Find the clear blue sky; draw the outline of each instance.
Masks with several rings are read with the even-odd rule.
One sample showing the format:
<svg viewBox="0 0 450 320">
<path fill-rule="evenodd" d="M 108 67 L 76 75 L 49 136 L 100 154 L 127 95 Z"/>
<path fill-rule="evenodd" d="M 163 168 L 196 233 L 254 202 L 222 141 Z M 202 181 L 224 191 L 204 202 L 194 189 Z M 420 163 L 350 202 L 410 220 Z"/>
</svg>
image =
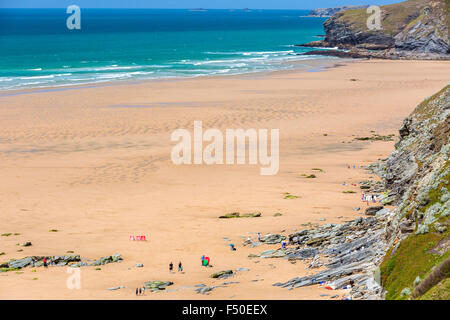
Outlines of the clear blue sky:
<svg viewBox="0 0 450 320">
<path fill-rule="evenodd" d="M 63 8 L 74 3 L 82 8 L 208 8 L 212 9 L 229 8 L 245 8 L 245 7 L 257 9 L 307 9 L 361 4 L 380 5 L 401 2 L 400 0 L 0 0 L 0 8 Z"/>
</svg>

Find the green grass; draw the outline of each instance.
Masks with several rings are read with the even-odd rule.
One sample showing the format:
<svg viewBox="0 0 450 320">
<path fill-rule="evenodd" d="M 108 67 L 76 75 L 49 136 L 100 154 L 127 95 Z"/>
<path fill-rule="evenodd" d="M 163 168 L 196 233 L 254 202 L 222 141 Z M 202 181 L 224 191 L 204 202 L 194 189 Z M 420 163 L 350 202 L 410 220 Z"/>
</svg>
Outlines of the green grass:
<svg viewBox="0 0 450 320">
<path fill-rule="evenodd" d="M 441 281 L 436 285 L 429 290 L 423 295 L 416 300 L 450 300 L 450 278 L 446 278 Z"/>
<path fill-rule="evenodd" d="M 342 191 L 342 193 L 347 194 L 353 194 L 357 192 L 350 190 L 344 190 L 346 191 Z"/>
<path fill-rule="evenodd" d="M 0 235 L 3 236 L 7 237 L 12 235 L 12 233 L 4 233 Z"/>
<path fill-rule="evenodd" d="M 390 300 L 395 299 L 405 299 L 409 297 L 401 297 L 400 294 L 403 289 L 408 287 L 413 291 L 413 284 L 416 277 L 419 276 L 424 279 L 433 267 L 450 255 L 448 251 L 442 255 L 436 254 L 430 251 L 443 239 L 449 236 L 449 230 L 442 234 L 434 233 L 429 233 L 421 235 L 411 235 L 402 242 L 395 252 L 390 251 L 386 254 L 385 258 L 380 267 L 381 273 L 382 286 L 387 290 L 386 299 Z"/>
<path fill-rule="evenodd" d="M 21 270 L 18 268 L 12 268 L 6 267 L 8 268 L 0 268 L 0 272 L 5 272 L 14 271 Z"/>
<path fill-rule="evenodd" d="M 285 197 L 284 195 L 284 199 L 296 199 L 301 197 L 294 195 L 293 195 L 289 193 L 284 193 Z"/>
<path fill-rule="evenodd" d="M 316 175 L 315 174 L 311 174 L 307 176 L 305 177 L 307 178 L 316 178 Z"/>
<path fill-rule="evenodd" d="M 443 94 L 448 90 L 450 89 L 450 85 L 448 85 L 441 90 L 423 101 L 417 106 L 413 112 L 414 116 L 420 120 L 426 120 L 432 117 L 436 114 L 437 110 L 437 109 L 433 108 L 433 102 L 438 99 Z"/>
</svg>

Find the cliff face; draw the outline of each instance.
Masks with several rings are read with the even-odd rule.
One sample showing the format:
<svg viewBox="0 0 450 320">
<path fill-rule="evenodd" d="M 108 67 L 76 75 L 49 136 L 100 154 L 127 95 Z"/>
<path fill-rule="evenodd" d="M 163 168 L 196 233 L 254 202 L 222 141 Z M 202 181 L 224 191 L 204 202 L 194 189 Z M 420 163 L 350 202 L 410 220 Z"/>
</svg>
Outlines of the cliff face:
<svg viewBox="0 0 450 320">
<path fill-rule="evenodd" d="M 395 47 L 404 50 L 440 53 L 449 53 L 450 51 L 448 28 L 448 22 L 449 16 L 448 7 L 450 2 L 444 3 L 444 1 L 430 1 L 421 11 L 419 17 L 410 22 L 402 31 L 395 36 Z"/>
<path fill-rule="evenodd" d="M 414 59 L 418 59 L 430 57 L 434 59 L 440 56 L 448 57 L 450 53 L 450 47 L 448 31 L 450 0 L 411 0 L 381 7 L 381 30 L 368 30 L 367 21 L 370 16 L 365 9 L 348 10 L 339 12 L 325 22 L 324 27 L 326 34 L 324 41 L 315 44 L 315 46 L 327 46 L 358 50 L 357 54 L 362 56 L 380 58 L 397 58 L 402 57 Z"/>
<path fill-rule="evenodd" d="M 450 167 L 449 163 L 450 149 L 450 85 L 419 105 L 409 117 L 405 119 L 399 131 L 401 137 L 394 152 L 375 170 L 384 179 L 387 190 L 388 200 L 398 204 L 385 228 L 385 239 L 388 250 L 381 267 L 382 284 L 386 292 L 386 298 L 391 299 L 419 298 L 428 292 L 439 289 L 437 298 L 444 296 L 448 299 L 450 293 L 448 288 L 450 273 L 449 264 L 450 228 Z"/>
</svg>

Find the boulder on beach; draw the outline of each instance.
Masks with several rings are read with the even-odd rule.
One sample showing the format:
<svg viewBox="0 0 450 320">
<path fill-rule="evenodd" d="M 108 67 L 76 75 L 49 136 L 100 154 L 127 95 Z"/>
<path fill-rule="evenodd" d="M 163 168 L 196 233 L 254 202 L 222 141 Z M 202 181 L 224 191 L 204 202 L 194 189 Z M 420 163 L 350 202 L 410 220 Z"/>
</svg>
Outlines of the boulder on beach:
<svg viewBox="0 0 450 320">
<path fill-rule="evenodd" d="M 166 281 L 154 280 L 153 281 L 149 281 L 144 283 L 144 287 L 148 290 L 152 292 L 156 292 L 161 291 L 167 289 L 165 288 L 174 284 L 174 283 L 170 281 Z"/>
<path fill-rule="evenodd" d="M 375 216 L 377 212 L 383 209 L 385 207 L 381 205 L 382 206 L 375 206 L 366 208 L 365 213 L 367 215 L 371 216 Z"/>
<path fill-rule="evenodd" d="M 210 277 L 213 278 L 217 278 L 215 279 L 222 278 L 226 278 L 234 274 L 232 270 L 223 270 L 225 271 L 221 271 L 211 274 Z"/>
</svg>

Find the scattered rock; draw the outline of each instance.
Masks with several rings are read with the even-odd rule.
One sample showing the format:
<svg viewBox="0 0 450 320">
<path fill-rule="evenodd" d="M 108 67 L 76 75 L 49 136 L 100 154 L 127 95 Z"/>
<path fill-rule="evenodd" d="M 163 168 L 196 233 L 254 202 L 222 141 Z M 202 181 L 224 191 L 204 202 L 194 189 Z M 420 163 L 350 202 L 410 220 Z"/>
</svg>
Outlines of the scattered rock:
<svg viewBox="0 0 450 320">
<path fill-rule="evenodd" d="M 144 285 L 145 289 L 150 291 L 153 292 L 157 292 L 165 290 L 167 287 L 173 285 L 174 283 L 170 281 L 165 281 L 156 280 L 152 281 L 149 281 L 144 283 Z"/>
<path fill-rule="evenodd" d="M 225 271 L 221 271 L 211 274 L 210 277 L 213 278 L 225 278 L 229 277 L 233 275 L 233 271 L 231 270 L 223 270 Z"/>
<path fill-rule="evenodd" d="M 118 290 L 126 287 L 122 286 L 116 286 L 118 287 L 113 287 L 106 289 L 109 290 L 113 290 L 111 291 L 115 290 Z"/>
<path fill-rule="evenodd" d="M 199 294 L 208 294 L 213 290 L 214 290 L 215 287 L 211 286 L 205 286 L 207 287 L 202 287 L 194 290 Z"/>
<path fill-rule="evenodd" d="M 222 216 L 219 216 L 220 219 L 240 218 L 248 218 L 261 217 L 261 213 L 259 212 L 246 213 L 241 215 L 239 212 L 234 212 L 232 213 L 228 213 Z"/>
<path fill-rule="evenodd" d="M 261 237 L 261 242 L 263 242 L 267 244 L 274 244 L 281 243 L 284 239 L 285 241 L 286 237 L 282 235 L 276 234 L 268 234 Z"/>
<path fill-rule="evenodd" d="M 119 262 L 123 260 L 120 254 L 116 254 L 111 256 L 103 257 L 101 258 L 91 264 L 93 266 L 98 266 L 107 264 L 115 262 Z"/>
</svg>

